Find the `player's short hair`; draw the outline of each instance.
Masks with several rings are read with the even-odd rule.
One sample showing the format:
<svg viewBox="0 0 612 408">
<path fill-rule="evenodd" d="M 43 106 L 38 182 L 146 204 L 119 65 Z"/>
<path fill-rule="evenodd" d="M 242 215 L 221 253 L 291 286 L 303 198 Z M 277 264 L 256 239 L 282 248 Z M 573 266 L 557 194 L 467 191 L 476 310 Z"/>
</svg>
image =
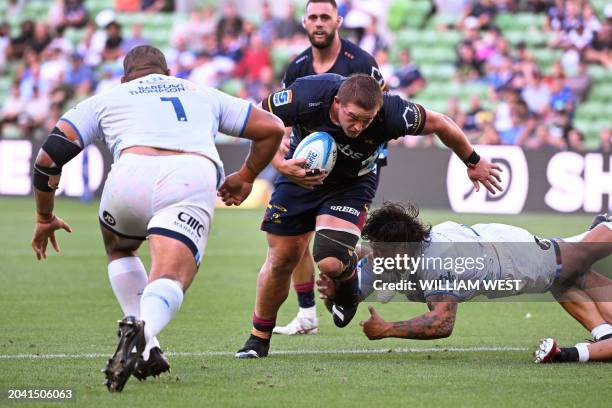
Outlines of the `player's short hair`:
<svg viewBox="0 0 612 408">
<path fill-rule="evenodd" d="M 335 0 L 308 0 L 305 6 L 306 9 L 310 3 L 324 3 L 331 4 L 334 9 L 337 10 L 338 8 L 337 4 Z"/>
<path fill-rule="evenodd" d="M 362 239 L 374 242 L 405 243 L 416 243 L 429 242 L 431 230 L 431 225 L 423 223 L 418 217 L 419 213 L 418 207 L 411 203 L 402 203 L 385 201 L 382 206 L 370 213 L 362 231 Z"/>
<path fill-rule="evenodd" d="M 355 104 L 366 110 L 379 109 L 383 103 L 383 95 L 379 84 L 372 76 L 361 73 L 357 73 L 350 76 L 342 82 L 338 91 L 337 96 L 341 104 L 344 105 L 351 103 Z"/>
<path fill-rule="evenodd" d="M 168 71 L 167 63 L 164 55 L 158 48 L 147 45 L 142 45 L 134 48 L 128 52 L 123 61 L 124 72 L 124 76 L 128 76 L 135 71 L 151 71 L 156 72 L 160 71 L 164 73 Z"/>
</svg>

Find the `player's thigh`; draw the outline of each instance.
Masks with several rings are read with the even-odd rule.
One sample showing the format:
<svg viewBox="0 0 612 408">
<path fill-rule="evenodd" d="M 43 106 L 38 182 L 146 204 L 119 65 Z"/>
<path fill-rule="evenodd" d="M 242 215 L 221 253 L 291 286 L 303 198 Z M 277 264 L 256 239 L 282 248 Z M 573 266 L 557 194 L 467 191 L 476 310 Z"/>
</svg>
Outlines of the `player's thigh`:
<svg viewBox="0 0 612 408">
<path fill-rule="evenodd" d="M 147 236 L 147 224 L 152 215 L 152 203 L 155 192 L 155 185 L 158 169 L 153 160 L 147 157 L 132 155 L 125 155 L 114 164 L 107 178 L 102 195 L 99 210 L 99 219 L 106 252 L 111 260 L 136 250 Z"/>
<path fill-rule="evenodd" d="M 295 235 L 280 235 L 269 233 L 267 235 L 268 250 L 266 258 L 266 266 L 275 273 L 280 273 L 284 274 L 293 270 L 305 253 L 312 236 L 312 232 Z"/>
</svg>

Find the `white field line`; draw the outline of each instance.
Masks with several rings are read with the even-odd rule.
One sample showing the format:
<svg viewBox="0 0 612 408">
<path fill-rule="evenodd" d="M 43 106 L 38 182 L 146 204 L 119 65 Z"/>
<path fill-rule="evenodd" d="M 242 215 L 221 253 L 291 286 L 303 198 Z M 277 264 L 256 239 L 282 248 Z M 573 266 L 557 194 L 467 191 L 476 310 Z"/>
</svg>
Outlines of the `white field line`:
<svg viewBox="0 0 612 408">
<path fill-rule="evenodd" d="M 281 350 L 271 351 L 271 355 L 344 355 L 367 354 L 404 353 L 415 353 L 468 352 L 522 352 L 530 350 L 523 347 L 509 347 L 501 346 L 499 347 L 447 347 L 425 348 L 396 348 L 374 349 L 349 349 L 315 350 Z M 0 355 L 0 360 L 31 360 L 40 359 L 44 360 L 61 359 L 88 359 L 107 358 L 111 354 L 95 353 L 87 354 L 29 354 L 7 355 Z M 167 352 L 166 355 L 172 357 L 203 357 L 226 356 L 234 356 L 234 352 L 220 351 L 210 351 L 208 352 Z"/>
<path fill-rule="evenodd" d="M 224 256 L 239 257 L 246 257 L 261 256 L 262 259 L 265 258 L 266 252 L 265 248 L 259 251 L 239 249 L 233 250 L 214 249 L 206 251 L 205 250 L 204 257 L 220 257 Z M 62 249 L 61 253 L 57 254 L 50 246 L 47 250 L 47 255 L 52 257 L 55 256 L 60 255 L 64 257 L 107 257 L 102 247 L 98 250 L 78 250 Z M 35 258 L 35 254 L 33 250 L 29 248 L 25 249 L 0 249 L 0 256 L 23 257 L 30 257 Z"/>
</svg>

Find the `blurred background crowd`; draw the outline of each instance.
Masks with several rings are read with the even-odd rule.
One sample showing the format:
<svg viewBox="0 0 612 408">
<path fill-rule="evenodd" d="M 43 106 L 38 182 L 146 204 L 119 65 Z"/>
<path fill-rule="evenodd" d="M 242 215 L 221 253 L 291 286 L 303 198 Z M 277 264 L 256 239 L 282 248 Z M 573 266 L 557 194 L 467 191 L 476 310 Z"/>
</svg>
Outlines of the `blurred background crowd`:
<svg viewBox="0 0 612 408">
<path fill-rule="evenodd" d="M 519 145 L 529 149 L 545 147 L 581 151 L 589 149 L 612 150 L 612 3 L 600 0 L 338 0 L 340 14 L 345 18 L 341 34 L 374 55 L 391 91 L 410 98 L 432 109 L 447 113 L 464 129 L 473 143 Z M 165 51 L 172 74 L 256 102 L 279 88 L 287 63 L 310 44 L 300 24 L 306 0 L 290 1 L 255 0 L 243 1 L 174 0 L 3 0 L 0 5 L 0 138 L 41 138 L 51 129 L 62 112 L 87 96 L 104 91 L 120 82 L 123 56 L 134 46 L 150 43 Z M 436 143 L 429 137 L 406 137 L 396 143 L 427 146 Z"/>
</svg>

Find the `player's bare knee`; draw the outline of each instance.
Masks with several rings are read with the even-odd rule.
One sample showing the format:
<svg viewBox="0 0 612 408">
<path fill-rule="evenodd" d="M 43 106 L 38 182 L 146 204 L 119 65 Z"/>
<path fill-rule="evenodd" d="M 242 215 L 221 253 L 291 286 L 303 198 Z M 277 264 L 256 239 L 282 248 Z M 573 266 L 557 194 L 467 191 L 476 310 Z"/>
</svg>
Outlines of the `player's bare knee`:
<svg viewBox="0 0 612 408">
<path fill-rule="evenodd" d="M 317 262 L 317 265 L 320 272 L 333 278 L 338 277 L 342 272 L 344 268 L 344 264 L 340 259 L 333 257 L 327 257 Z"/>
<path fill-rule="evenodd" d="M 290 274 L 293 270 L 297 264 L 297 258 L 290 253 L 283 252 L 277 251 L 269 251 L 266 262 L 267 262 L 269 268 L 272 273 Z"/>
</svg>

